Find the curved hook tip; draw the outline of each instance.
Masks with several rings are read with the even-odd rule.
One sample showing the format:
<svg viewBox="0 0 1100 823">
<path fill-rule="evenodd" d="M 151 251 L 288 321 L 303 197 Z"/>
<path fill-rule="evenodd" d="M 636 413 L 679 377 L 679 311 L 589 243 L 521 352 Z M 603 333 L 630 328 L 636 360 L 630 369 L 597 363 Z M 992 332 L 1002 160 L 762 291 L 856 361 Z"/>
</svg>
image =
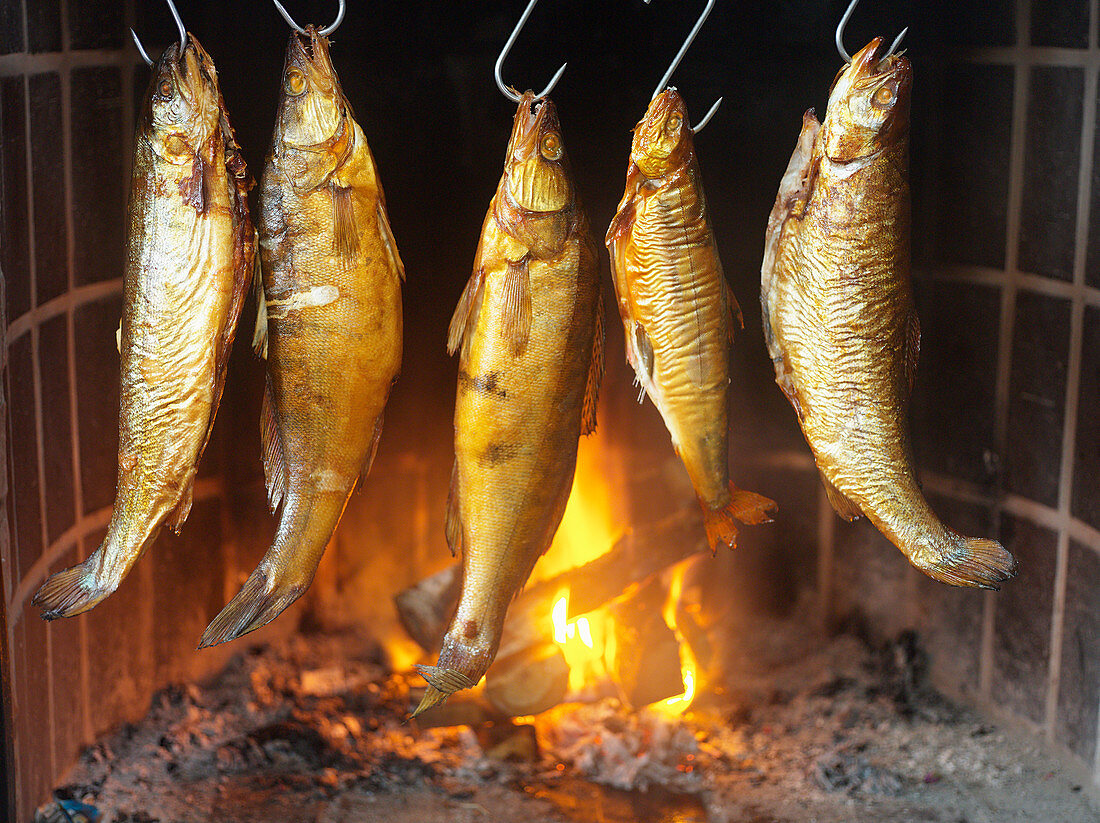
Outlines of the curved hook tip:
<svg viewBox="0 0 1100 823">
<path fill-rule="evenodd" d="M 339 0 L 338 13 L 333 23 L 317 32 L 319 36 L 326 37 L 333 33 L 340 25 L 345 17 L 346 7 L 346 0 Z M 290 27 L 300 34 L 306 35 L 307 31 L 304 28 L 297 24 L 281 3 L 277 0 L 272 0 L 277 10 Z"/>
<path fill-rule="evenodd" d="M 501 75 L 501 68 L 504 61 L 537 2 L 537 0 L 530 0 L 515 27 L 507 39 L 494 65 L 494 77 L 499 90 L 509 99 L 518 103 L 521 97 L 508 87 L 504 82 Z M 551 92 L 564 72 L 567 64 L 563 64 L 558 70 L 544 89 L 535 98 L 544 98 Z"/>
<path fill-rule="evenodd" d="M 180 38 L 180 50 L 181 54 L 186 47 L 187 39 L 187 34 L 186 29 L 172 0 L 166 0 L 173 18 L 177 26 Z"/>
<path fill-rule="evenodd" d="M 692 129 L 693 134 L 697 134 L 704 128 L 714 115 L 723 101 L 725 97 L 719 97 L 701 121 L 695 126 Z"/>
<path fill-rule="evenodd" d="M 133 28 L 130 28 L 130 32 L 141 57 L 148 66 L 153 67 L 153 60 L 150 58 Z"/>
</svg>

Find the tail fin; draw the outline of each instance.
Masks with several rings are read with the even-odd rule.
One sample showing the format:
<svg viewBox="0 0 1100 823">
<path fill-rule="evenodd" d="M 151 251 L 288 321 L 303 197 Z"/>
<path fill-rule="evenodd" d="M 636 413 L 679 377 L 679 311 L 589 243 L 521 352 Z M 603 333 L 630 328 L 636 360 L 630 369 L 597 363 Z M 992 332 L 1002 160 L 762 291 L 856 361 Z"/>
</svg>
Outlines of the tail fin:
<svg viewBox="0 0 1100 823">
<path fill-rule="evenodd" d="M 470 688 L 476 684 L 459 671 L 440 666 L 417 665 L 416 667 L 429 684 L 427 689 L 419 705 L 410 715 L 410 719 L 414 718 L 426 710 L 445 701 L 452 694 L 461 690 Z"/>
<path fill-rule="evenodd" d="M 998 585 L 1016 575 L 1017 563 L 1010 553 L 997 541 L 984 538 L 968 538 L 951 532 L 949 536 L 950 541 L 938 557 L 927 563 L 912 561 L 916 567 L 932 578 L 949 585 L 998 590 Z"/>
<path fill-rule="evenodd" d="M 109 585 L 98 583 L 94 574 L 88 567 L 89 560 L 55 574 L 48 579 L 33 597 L 32 604 L 41 607 L 43 620 L 51 621 L 60 617 L 71 617 L 89 610 L 115 591 L 117 584 Z"/>
<path fill-rule="evenodd" d="M 777 509 L 776 503 L 768 498 L 750 491 L 741 489 L 729 482 L 730 502 L 722 508 L 710 509 L 702 503 L 706 533 L 712 552 L 716 553 L 719 545 L 735 548 L 738 530 L 735 521 L 751 525 L 766 523 L 773 521 L 771 516 Z"/>
<path fill-rule="evenodd" d="M 262 566 L 255 569 L 239 592 L 205 630 L 198 648 L 204 648 L 233 640 L 262 627 L 276 618 L 305 592 L 309 584 L 286 585 L 270 578 Z"/>
</svg>

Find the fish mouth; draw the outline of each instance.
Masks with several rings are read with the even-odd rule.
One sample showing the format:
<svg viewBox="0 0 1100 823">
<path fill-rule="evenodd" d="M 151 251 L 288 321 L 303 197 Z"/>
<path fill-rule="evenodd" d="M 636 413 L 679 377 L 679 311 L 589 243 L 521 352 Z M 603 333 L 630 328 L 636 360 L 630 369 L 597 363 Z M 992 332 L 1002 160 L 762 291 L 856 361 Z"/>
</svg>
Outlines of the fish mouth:
<svg viewBox="0 0 1100 823">
<path fill-rule="evenodd" d="M 554 103 L 547 98 L 537 102 L 532 92 L 528 91 L 522 95 L 516 115 L 511 143 L 512 147 L 511 155 L 514 162 L 523 162 L 539 150 L 538 145 L 541 135 L 549 131 L 560 131 L 560 123 Z"/>
<path fill-rule="evenodd" d="M 885 53 L 885 40 L 881 37 L 876 37 L 854 56 L 851 64 L 843 69 L 841 75 L 850 72 L 852 86 L 860 88 L 877 88 L 888 82 L 892 81 L 899 85 L 904 85 L 911 75 L 911 63 L 902 53 L 891 54 Z"/>
<path fill-rule="evenodd" d="M 316 28 L 312 24 L 306 26 L 304 35 L 292 30 L 290 35 L 286 58 L 287 65 L 294 65 L 307 74 L 310 90 L 322 92 L 339 92 L 339 83 L 331 58 L 328 38 L 319 34 Z"/>
<path fill-rule="evenodd" d="M 528 91 L 521 96 L 515 117 L 506 165 L 507 193 L 515 205 L 527 212 L 539 214 L 556 213 L 570 205 L 573 199 L 573 191 L 565 153 L 560 136 L 560 122 L 553 102 L 547 99 L 536 101 L 532 92 Z M 543 143 L 549 140 L 549 148 Z"/>
</svg>

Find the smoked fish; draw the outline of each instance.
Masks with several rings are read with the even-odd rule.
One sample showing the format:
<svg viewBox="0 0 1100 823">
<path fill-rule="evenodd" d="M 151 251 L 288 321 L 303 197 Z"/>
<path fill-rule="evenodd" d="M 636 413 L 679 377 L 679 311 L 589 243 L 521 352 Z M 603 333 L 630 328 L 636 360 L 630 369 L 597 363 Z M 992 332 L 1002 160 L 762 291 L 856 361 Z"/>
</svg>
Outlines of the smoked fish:
<svg viewBox="0 0 1100 823">
<path fill-rule="evenodd" d="M 1016 572 L 1013 557 L 995 540 L 960 536 L 941 522 L 924 499 L 914 473 L 907 416 L 921 337 L 911 289 L 908 169 L 908 131 L 912 74 L 909 61 L 901 55 L 885 55 L 878 37 L 858 53 L 835 79 L 823 125 L 808 110 L 795 151 L 784 175 L 768 225 L 762 271 L 763 328 L 778 383 L 794 408 L 835 511 L 847 521 L 864 514 L 920 571 L 950 585 L 994 588 Z"/>
<path fill-rule="evenodd" d="M 448 352 L 461 351 L 455 417 L 455 457 L 445 529 L 452 552 L 462 551 L 463 579 L 459 605 L 443 642 L 437 665 L 418 667 L 430 685 L 414 716 L 458 690 L 474 686 L 490 666 L 499 645 L 507 607 L 553 539 L 570 493 L 580 435 L 595 431 L 597 394 L 603 367 L 603 317 L 595 245 L 575 189 L 554 104 L 526 92 L 520 99 L 508 147 L 504 171 L 484 222 L 473 271 L 450 324 Z"/>
<path fill-rule="evenodd" d="M 206 629 L 199 648 L 237 638 L 270 622 L 307 590 L 356 483 L 369 472 L 381 434 L 384 406 L 400 370 L 402 351 L 402 283 L 404 270 L 388 220 L 383 192 L 369 144 L 344 95 L 330 57 L 328 40 L 310 25 L 304 37 L 292 32 L 287 49 L 275 132 L 261 180 L 259 226 L 262 290 L 254 345 L 267 359 L 267 376 L 261 414 L 261 435 L 266 484 L 272 511 L 281 510 L 274 542 L 240 591 Z"/>
<path fill-rule="evenodd" d="M 776 503 L 765 497 L 738 488 L 728 479 L 728 417 L 729 353 L 734 323 L 741 326 L 741 310 L 724 277 L 710 222 L 685 104 L 676 89 L 668 89 L 655 96 L 634 132 L 625 192 L 606 236 L 619 310 L 624 325 L 628 363 L 634 368 L 637 380 L 660 411 L 678 456 L 683 460 L 703 511 L 706 531 L 712 551 L 720 544 L 735 547 L 737 532 L 735 520 L 750 524 L 769 522 Z"/>
<path fill-rule="evenodd" d="M 113 593 L 165 523 L 177 533 L 189 513 L 198 462 L 207 443 L 224 386 L 227 364 L 245 294 L 254 268 L 255 236 L 246 195 L 252 185 L 225 110 L 213 62 L 195 38 L 188 33 L 184 48 L 174 42 L 155 63 L 137 128 L 130 195 L 128 259 L 124 279 L 124 311 L 117 338 L 121 362 L 121 384 L 117 493 L 106 539 L 84 562 L 50 577 L 33 598 L 47 620 L 85 612 Z"/>
</svg>

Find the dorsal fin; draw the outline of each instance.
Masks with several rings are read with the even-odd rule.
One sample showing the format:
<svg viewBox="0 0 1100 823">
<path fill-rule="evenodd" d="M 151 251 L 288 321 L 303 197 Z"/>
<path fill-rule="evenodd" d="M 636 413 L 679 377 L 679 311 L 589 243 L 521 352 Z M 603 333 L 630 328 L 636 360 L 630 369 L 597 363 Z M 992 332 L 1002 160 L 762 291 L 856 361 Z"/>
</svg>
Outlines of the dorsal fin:
<svg viewBox="0 0 1100 823">
<path fill-rule="evenodd" d="M 283 448 L 279 434 L 271 380 L 269 375 L 266 381 L 261 410 L 261 444 L 266 485 L 271 511 L 277 510 L 286 492 L 287 478 Z"/>
<path fill-rule="evenodd" d="M 597 302 L 592 357 L 588 373 L 582 413 L 581 434 L 586 435 L 590 434 L 596 430 L 597 420 L 597 411 L 599 390 L 604 370 L 605 322 L 605 310 L 601 294 L 597 294 Z"/>
<path fill-rule="evenodd" d="M 461 296 L 449 326 L 447 349 L 449 354 L 453 355 L 465 342 L 472 334 L 477 319 L 477 315 L 480 305 L 484 281 L 484 270 L 480 267 L 476 267 Z"/>
</svg>

